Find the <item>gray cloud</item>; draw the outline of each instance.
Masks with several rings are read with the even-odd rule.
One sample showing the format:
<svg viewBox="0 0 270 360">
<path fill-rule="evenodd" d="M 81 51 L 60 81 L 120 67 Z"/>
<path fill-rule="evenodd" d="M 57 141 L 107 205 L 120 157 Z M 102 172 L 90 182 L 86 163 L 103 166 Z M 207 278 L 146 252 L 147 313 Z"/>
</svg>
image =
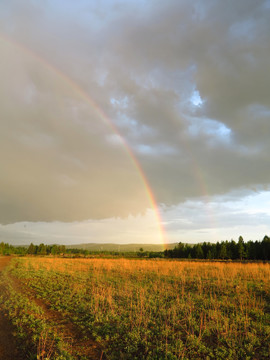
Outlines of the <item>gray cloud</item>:
<svg viewBox="0 0 270 360">
<path fill-rule="evenodd" d="M 37 3 L 12 0 L 1 5 L 0 46 L 2 56 L 0 96 L 1 134 L 0 218 L 2 223 L 27 220 L 32 221 L 67 221 L 128 215 L 142 212 L 150 206 L 141 179 L 113 130 L 101 121 L 98 115 L 62 75 L 56 72 L 61 71 L 85 91 L 111 119 L 138 158 L 159 203 L 174 205 L 196 196 L 223 194 L 234 189 L 252 189 L 256 184 L 267 185 L 270 181 L 269 146 L 268 136 L 270 132 L 269 73 L 270 45 L 269 1 L 206 1 L 132 2 L 66 2 L 60 1 Z M 191 103 L 195 90 L 203 102 L 197 106 Z"/>
</svg>

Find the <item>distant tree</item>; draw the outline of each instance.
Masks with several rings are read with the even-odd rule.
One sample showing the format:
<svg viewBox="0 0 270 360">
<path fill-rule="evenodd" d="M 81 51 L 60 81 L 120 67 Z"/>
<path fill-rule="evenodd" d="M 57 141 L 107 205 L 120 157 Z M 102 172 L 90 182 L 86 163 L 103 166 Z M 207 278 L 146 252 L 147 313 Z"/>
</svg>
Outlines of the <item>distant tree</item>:
<svg viewBox="0 0 270 360">
<path fill-rule="evenodd" d="M 50 250 L 50 252 L 52 255 L 56 255 L 60 254 L 60 250 L 59 246 L 55 245 L 53 245 Z"/>
<path fill-rule="evenodd" d="M 2 242 L 0 244 L 0 254 L 4 254 L 5 244 L 6 243 Z"/>
<path fill-rule="evenodd" d="M 230 243 L 227 239 L 224 243 L 226 250 L 226 254 L 225 259 L 231 259 L 232 257 L 231 249 L 230 247 Z"/>
<path fill-rule="evenodd" d="M 221 245 L 219 257 L 222 259 L 226 259 L 227 257 L 227 253 L 226 244 L 223 242 Z"/>
<path fill-rule="evenodd" d="M 245 245 L 246 258 L 251 260 L 254 259 L 253 248 L 253 243 L 252 241 L 248 241 Z"/>
<path fill-rule="evenodd" d="M 219 259 L 220 257 L 221 244 L 218 242 L 216 244 L 216 258 Z"/>
<path fill-rule="evenodd" d="M 31 243 L 28 248 L 27 250 L 27 254 L 29 254 L 34 255 L 35 253 L 36 248 L 33 243 Z"/>
<path fill-rule="evenodd" d="M 262 258 L 265 260 L 270 260 L 270 239 L 269 237 L 265 235 L 265 238 L 264 236 L 261 246 L 262 244 Z"/>
<path fill-rule="evenodd" d="M 37 254 L 41 255 L 45 255 L 47 254 L 47 250 L 45 245 L 42 243 L 38 246 Z"/>
<path fill-rule="evenodd" d="M 211 247 L 211 244 L 209 243 L 204 242 L 202 245 L 202 248 L 204 256 L 202 257 L 207 258 L 207 256 L 208 252 Z"/>
<path fill-rule="evenodd" d="M 61 254 L 65 254 L 66 252 L 66 246 L 64 245 L 60 245 L 59 248 L 59 253 Z"/>
<path fill-rule="evenodd" d="M 182 258 L 186 257 L 185 256 L 185 245 L 182 243 L 180 241 L 176 249 L 177 257 Z"/>
<path fill-rule="evenodd" d="M 229 243 L 228 245 L 230 252 L 230 257 L 233 261 L 234 260 L 238 258 L 238 251 L 236 242 L 232 239 Z"/>
<path fill-rule="evenodd" d="M 244 241 L 242 236 L 239 236 L 238 242 L 237 244 L 238 254 L 238 258 L 241 260 L 246 257 L 245 247 L 244 245 Z"/>
<path fill-rule="evenodd" d="M 204 254 L 202 248 L 202 247 L 199 243 L 197 246 L 196 244 L 195 251 L 195 258 L 199 259 L 203 259 L 204 258 Z"/>
<path fill-rule="evenodd" d="M 212 259 L 217 259 L 218 258 L 217 253 L 217 248 L 216 244 L 211 244 L 211 247 Z"/>
</svg>

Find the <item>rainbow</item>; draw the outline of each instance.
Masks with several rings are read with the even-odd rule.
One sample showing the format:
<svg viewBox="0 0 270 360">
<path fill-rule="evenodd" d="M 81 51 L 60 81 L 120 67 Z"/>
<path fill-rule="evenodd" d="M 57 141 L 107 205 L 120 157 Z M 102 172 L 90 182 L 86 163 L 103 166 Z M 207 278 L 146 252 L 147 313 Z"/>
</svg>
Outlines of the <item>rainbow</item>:
<svg viewBox="0 0 270 360">
<path fill-rule="evenodd" d="M 163 222 L 160 210 L 148 180 L 141 166 L 128 143 L 109 117 L 105 113 L 84 90 L 73 80 L 68 76 L 45 59 L 41 57 L 36 53 L 20 43 L 11 38 L 6 35 L 0 34 L 0 39 L 10 45 L 12 45 L 40 63 L 47 69 L 55 73 L 70 87 L 75 90 L 78 95 L 91 106 L 91 107 L 103 122 L 106 123 L 113 132 L 115 134 L 120 137 L 124 148 L 133 165 L 138 173 L 144 187 L 146 195 L 149 200 L 150 205 L 154 212 L 157 222 L 158 229 L 160 236 L 160 241 L 165 249 L 167 244 L 167 240 L 166 231 Z"/>
</svg>

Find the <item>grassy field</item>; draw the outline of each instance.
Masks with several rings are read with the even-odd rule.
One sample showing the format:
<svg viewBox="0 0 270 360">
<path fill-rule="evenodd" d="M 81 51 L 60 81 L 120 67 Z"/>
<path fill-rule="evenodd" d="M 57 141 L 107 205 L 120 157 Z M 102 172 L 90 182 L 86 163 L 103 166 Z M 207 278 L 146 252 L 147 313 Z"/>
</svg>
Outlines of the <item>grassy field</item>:
<svg viewBox="0 0 270 360">
<path fill-rule="evenodd" d="M 237 263 L 173 261 L 163 260 L 94 259 L 30 258 L 14 258 L 8 267 L 3 271 L 1 281 L 3 289 L 0 301 L 16 328 L 16 335 L 28 350 L 30 359 L 169 359 L 270 359 L 270 264 L 256 263 L 243 264 Z"/>
</svg>

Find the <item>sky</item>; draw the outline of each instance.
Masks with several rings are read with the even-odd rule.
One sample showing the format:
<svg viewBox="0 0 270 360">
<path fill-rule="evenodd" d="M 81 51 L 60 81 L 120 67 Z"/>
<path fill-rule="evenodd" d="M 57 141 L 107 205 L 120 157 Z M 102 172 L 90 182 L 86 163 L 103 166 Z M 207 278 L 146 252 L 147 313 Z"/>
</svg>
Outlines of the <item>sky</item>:
<svg viewBox="0 0 270 360">
<path fill-rule="evenodd" d="M 269 233 L 270 225 L 270 70 L 270 0 L 248 0 L 229 1 L 207 0 L 146 0 L 79 0 L 75 1 L 67 0 L 1 0 L 0 5 L 0 166 L 0 240 L 20 244 L 35 242 L 70 244 L 91 242 L 106 243 L 214 242 L 235 239 L 242 235 L 245 240 L 259 240 Z"/>
</svg>

